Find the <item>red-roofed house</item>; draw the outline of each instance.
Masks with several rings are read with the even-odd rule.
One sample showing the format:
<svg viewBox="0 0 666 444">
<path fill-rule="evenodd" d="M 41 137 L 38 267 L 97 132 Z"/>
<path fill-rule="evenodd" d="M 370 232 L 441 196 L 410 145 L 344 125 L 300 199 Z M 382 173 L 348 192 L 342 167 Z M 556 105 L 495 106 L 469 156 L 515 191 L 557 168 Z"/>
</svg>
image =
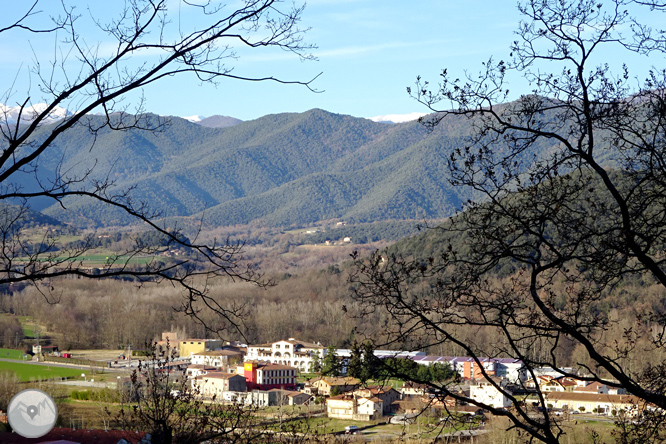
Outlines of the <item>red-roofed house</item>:
<svg viewBox="0 0 666 444">
<path fill-rule="evenodd" d="M 359 397 L 364 397 L 369 398 L 376 397 L 382 400 L 383 408 L 383 413 L 386 414 L 390 413 L 393 409 L 392 404 L 400 398 L 400 393 L 391 387 L 379 386 L 370 386 L 366 388 L 361 388 L 354 391 L 352 395 Z"/>
</svg>

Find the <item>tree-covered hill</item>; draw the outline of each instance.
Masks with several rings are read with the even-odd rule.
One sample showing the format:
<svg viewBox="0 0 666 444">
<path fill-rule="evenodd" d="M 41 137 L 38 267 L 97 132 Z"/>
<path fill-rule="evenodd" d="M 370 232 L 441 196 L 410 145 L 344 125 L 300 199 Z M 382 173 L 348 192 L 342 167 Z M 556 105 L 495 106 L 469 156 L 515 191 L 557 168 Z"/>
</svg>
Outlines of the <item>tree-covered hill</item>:
<svg viewBox="0 0 666 444">
<path fill-rule="evenodd" d="M 458 210 L 461 202 L 473 196 L 454 189 L 449 184 L 446 165 L 450 153 L 460 146 L 471 125 L 467 119 L 451 119 L 429 132 L 417 122 L 390 125 L 314 109 L 307 112 L 270 115 L 224 128 L 209 128 L 178 118 L 171 118 L 159 132 L 135 130 L 122 131 L 100 130 L 95 138 L 83 125 L 68 131 L 50 147 L 50 152 L 39 164 L 40 181 L 54 178 L 56 169 L 70 178 L 82 178 L 92 170 L 85 180 L 113 180 L 115 190 L 130 189 L 134 202 L 145 202 L 162 215 L 172 217 L 200 217 L 205 212 L 205 221 L 213 226 L 254 223 L 277 227 L 308 225 L 335 218 L 362 224 L 377 221 L 449 217 Z M 33 202 L 32 207 L 65 222 L 93 226 L 127 224 L 133 222 L 126 214 L 82 198 L 68 198 L 61 205 L 47 201 Z M 29 188 L 33 178 L 26 176 L 24 187 Z M 157 122 L 158 117 L 150 115 L 148 119 Z"/>
</svg>

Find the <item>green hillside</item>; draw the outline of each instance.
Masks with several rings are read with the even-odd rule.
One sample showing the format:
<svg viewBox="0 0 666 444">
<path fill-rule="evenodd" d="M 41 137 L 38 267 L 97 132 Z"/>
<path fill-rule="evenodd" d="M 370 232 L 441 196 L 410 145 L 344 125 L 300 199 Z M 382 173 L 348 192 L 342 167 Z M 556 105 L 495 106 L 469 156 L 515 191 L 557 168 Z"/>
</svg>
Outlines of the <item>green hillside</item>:
<svg viewBox="0 0 666 444">
<path fill-rule="evenodd" d="M 43 181 L 53 180 L 57 168 L 71 178 L 85 178 L 88 183 L 104 180 L 113 181 L 112 193 L 130 189 L 134 203 L 147 203 L 152 210 L 165 217 L 200 217 L 205 210 L 205 221 L 212 226 L 255 223 L 278 227 L 300 226 L 340 218 L 359 224 L 385 220 L 439 219 L 455 214 L 463 201 L 474 196 L 451 187 L 447 174 L 447 160 L 454 149 L 459 148 L 470 127 L 468 119 L 450 118 L 430 133 L 416 122 L 391 125 L 315 109 L 304 113 L 290 113 L 271 115 L 225 128 L 207 128 L 176 117 L 165 122 L 156 116 L 146 116 L 153 124 L 166 123 L 158 132 L 141 130 L 115 131 L 101 129 L 95 137 L 82 125 L 68 131 L 51 146 L 47 156 L 40 162 L 38 172 Z M 64 222 L 89 226 L 125 225 L 135 222 L 123 212 L 84 198 L 66 198 L 62 205 L 44 200 L 32 203 L 33 208 Z M 22 186 L 30 189 L 32 177 L 24 177 Z M 93 115 L 90 122 L 99 124 Z"/>
</svg>

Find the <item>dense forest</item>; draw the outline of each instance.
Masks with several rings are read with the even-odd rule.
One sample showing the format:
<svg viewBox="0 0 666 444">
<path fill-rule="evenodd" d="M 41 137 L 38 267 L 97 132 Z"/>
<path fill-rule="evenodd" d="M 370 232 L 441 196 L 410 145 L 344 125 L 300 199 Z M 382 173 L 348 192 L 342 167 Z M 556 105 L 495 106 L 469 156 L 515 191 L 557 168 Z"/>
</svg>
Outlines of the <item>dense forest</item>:
<svg viewBox="0 0 666 444">
<path fill-rule="evenodd" d="M 449 184 L 446 169 L 447 158 L 451 151 L 461 146 L 461 139 L 469 130 L 469 122 L 462 120 L 449 122 L 431 133 L 416 122 L 391 125 L 315 109 L 307 112 L 271 115 L 225 128 L 204 127 L 175 117 L 161 121 L 164 125 L 159 132 L 133 130 L 118 132 L 104 129 L 92 137 L 84 125 L 74 128 L 52 144 L 47 156 L 40 161 L 39 179 L 44 182 L 52 181 L 58 169 L 91 180 L 113 180 L 115 190 L 131 189 L 131 198 L 137 202 L 146 202 L 163 217 L 203 218 L 208 227 L 254 224 L 275 227 L 294 227 L 312 225 L 328 220 L 343 220 L 350 223 L 448 217 L 458 210 L 461 202 L 470 197 L 469 193 L 462 195 Z M 81 227 L 124 226 L 133 221 L 127 215 L 82 197 L 71 197 L 63 201 L 64 207 L 52 201 L 36 200 L 30 203 L 32 208 L 62 221 Z M 18 181 L 27 191 L 35 183 L 27 175 Z M 36 132 L 36 140 L 48 133 L 46 126 Z M 157 116 L 146 116 L 153 120 L 164 119 Z"/>
</svg>

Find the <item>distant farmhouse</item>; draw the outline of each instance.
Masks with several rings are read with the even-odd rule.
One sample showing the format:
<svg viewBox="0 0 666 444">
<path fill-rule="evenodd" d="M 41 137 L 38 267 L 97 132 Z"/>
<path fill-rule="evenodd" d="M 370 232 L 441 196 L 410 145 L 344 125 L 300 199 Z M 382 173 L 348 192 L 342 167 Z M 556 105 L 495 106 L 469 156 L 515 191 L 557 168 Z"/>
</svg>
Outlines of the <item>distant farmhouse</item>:
<svg viewBox="0 0 666 444">
<path fill-rule="evenodd" d="M 361 385 L 361 381 L 356 378 L 350 377 L 328 377 L 322 376 L 311 380 L 307 382 L 303 390 L 307 393 L 310 393 L 314 395 L 329 396 L 333 393 L 342 394 L 358 389 Z"/>
<path fill-rule="evenodd" d="M 330 397 L 326 400 L 327 412 L 327 416 L 331 418 L 345 419 L 363 421 L 368 421 L 377 419 L 387 414 L 394 412 L 394 402 L 400 398 L 400 393 L 391 387 L 374 386 L 370 387 L 357 389 L 352 392 Z"/>
</svg>

